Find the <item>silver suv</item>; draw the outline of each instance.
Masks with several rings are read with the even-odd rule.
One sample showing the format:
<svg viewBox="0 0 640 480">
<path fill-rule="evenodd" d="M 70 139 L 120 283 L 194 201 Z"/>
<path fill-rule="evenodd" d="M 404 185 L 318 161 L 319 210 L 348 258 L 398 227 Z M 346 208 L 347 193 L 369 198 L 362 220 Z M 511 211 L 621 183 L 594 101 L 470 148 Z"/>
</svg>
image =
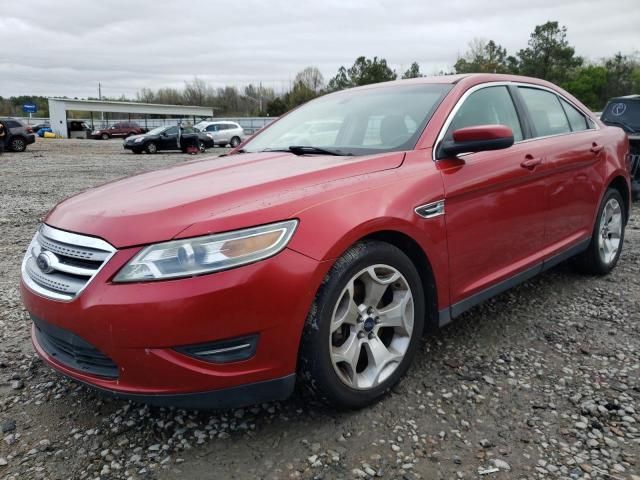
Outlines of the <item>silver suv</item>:
<svg viewBox="0 0 640 480">
<path fill-rule="evenodd" d="M 195 125 L 195 127 L 209 135 L 213 138 L 214 145 L 223 146 L 229 145 L 234 148 L 240 144 L 244 140 L 245 136 L 244 130 L 238 123 L 229 121 L 203 121 Z"/>
</svg>

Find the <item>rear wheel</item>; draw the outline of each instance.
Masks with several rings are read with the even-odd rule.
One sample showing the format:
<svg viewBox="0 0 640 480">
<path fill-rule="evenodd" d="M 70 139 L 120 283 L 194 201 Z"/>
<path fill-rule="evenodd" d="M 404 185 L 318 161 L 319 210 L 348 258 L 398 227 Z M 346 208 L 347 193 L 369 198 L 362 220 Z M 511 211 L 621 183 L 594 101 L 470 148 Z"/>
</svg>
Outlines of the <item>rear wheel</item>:
<svg viewBox="0 0 640 480">
<path fill-rule="evenodd" d="M 203 141 L 199 141 L 199 150 L 201 153 L 205 153 L 206 151 L 206 147 Z"/>
<path fill-rule="evenodd" d="M 322 285 L 311 308 L 303 333 L 299 363 L 300 377 L 314 396 L 336 406 L 346 408 L 360 408 L 377 400 L 389 391 L 406 372 L 418 348 L 424 325 L 425 301 L 419 274 L 410 259 L 396 247 L 382 242 L 366 241 L 353 246 L 333 266 Z"/>
<path fill-rule="evenodd" d="M 154 154 L 158 152 L 157 146 L 155 142 L 149 142 L 145 147 L 145 151 L 149 154 Z"/>
<path fill-rule="evenodd" d="M 105 133 L 104 132 L 101 136 L 101 139 L 104 140 L 108 140 L 110 138 L 109 134 Z"/>
<path fill-rule="evenodd" d="M 27 146 L 26 142 L 23 138 L 19 137 L 15 137 L 10 140 L 10 141 L 9 145 L 11 150 L 15 152 L 22 152 L 26 150 L 26 146 Z"/>
<path fill-rule="evenodd" d="M 585 273 L 599 275 L 604 275 L 608 273 L 616 266 L 621 253 L 624 240 L 626 213 L 625 203 L 618 190 L 610 188 L 606 193 L 601 203 L 590 243 L 586 251 L 575 258 L 575 263 L 579 270 Z"/>
<path fill-rule="evenodd" d="M 237 137 L 233 137 L 230 142 L 231 147 L 234 148 L 238 146 L 241 142 L 241 140 L 240 138 L 236 136 Z"/>
</svg>

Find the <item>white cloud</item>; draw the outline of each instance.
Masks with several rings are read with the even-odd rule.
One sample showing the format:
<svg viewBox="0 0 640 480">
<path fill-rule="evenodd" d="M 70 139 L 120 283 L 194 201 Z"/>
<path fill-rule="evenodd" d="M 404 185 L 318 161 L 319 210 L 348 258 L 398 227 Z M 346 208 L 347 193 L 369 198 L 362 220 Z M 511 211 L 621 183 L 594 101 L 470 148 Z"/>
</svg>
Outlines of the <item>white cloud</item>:
<svg viewBox="0 0 640 480">
<path fill-rule="evenodd" d="M 438 3 L 421 0 L 365 0 L 306 2 L 289 0 L 195 1 L 190 2 L 155 0 L 89 2 L 77 0 L 53 3 L 48 0 L 31 0 L 27 9 L 23 1 L 3 0 L 0 9 L 0 95 L 32 94 L 80 96 L 96 95 L 98 81 L 102 82 L 104 94 L 133 96 L 141 87 L 179 86 L 196 75 L 217 86 L 261 82 L 278 90 L 286 88 L 296 72 L 309 65 L 318 66 L 328 79 L 340 65 L 349 66 L 358 55 L 384 57 L 399 72 L 413 61 L 419 61 L 423 72 L 431 73 L 452 65 L 473 38 L 493 39 L 513 53 L 524 47 L 534 26 L 549 20 L 557 20 L 568 27 L 569 40 L 579 54 L 594 60 L 620 51 L 631 53 L 640 49 L 638 0 L 539 0 L 534 3 L 529 0 L 450 0 Z"/>
</svg>

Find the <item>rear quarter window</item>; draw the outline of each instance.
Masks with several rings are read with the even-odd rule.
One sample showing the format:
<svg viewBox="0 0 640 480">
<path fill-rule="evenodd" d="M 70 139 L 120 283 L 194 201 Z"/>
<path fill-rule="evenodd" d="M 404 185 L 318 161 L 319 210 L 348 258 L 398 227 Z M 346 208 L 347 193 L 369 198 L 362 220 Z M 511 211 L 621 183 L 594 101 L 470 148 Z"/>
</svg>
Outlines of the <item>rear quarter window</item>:
<svg viewBox="0 0 640 480">
<path fill-rule="evenodd" d="M 562 105 L 569 121 L 570 126 L 573 131 L 583 131 L 592 128 L 590 123 L 587 121 L 587 117 L 569 103 L 563 99 L 560 99 Z"/>
</svg>

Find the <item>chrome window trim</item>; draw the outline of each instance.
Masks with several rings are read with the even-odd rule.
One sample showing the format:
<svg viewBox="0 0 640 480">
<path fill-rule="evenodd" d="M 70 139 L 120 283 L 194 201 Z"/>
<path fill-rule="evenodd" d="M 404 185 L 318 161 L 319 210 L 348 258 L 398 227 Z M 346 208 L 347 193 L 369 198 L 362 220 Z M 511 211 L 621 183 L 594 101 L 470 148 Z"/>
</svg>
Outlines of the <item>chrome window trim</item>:
<svg viewBox="0 0 640 480">
<path fill-rule="evenodd" d="M 451 110 L 439 132 L 432 149 L 432 160 L 437 162 L 436 153 L 454 117 L 468 97 L 473 93 L 482 89 L 499 86 L 509 86 L 533 88 L 547 91 L 556 95 L 564 100 L 575 108 L 581 113 L 590 119 L 595 128 L 579 131 L 572 131 L 564 133 L 529 138 L 514 142 L 514 145 L 527 142 L 566 135 L 577 134 L 594 130 L 599 130 L 600 126 L 592 119 L 590 114 L 585 113 L 585 111 L 569 99 L 562 94 L 548 87 L 524 82 L 500 81 L 482 83 L 469 88 L 460 98 Z M 514 107 L 518 113 L 518 107 L 514 101 Z"/>
<path fill-rule="evenodd" d="M 102 239 L 76 234 L 53 228 L 43 223 L 37 230 L 24 256 L 21 267 L 21 278 L 27 288 L 34 293 L 42 297 L 63 302 L 70 302 L 77 298 L 87 287 L 91 282 L 102 270 L 113 256 L 117 253 L 117 249 Z M 44 236 L 66 244 L 106 251 L 108 254 L 100 266 L 92 275 L 88 277 L 84 285 L 73 295 L 69 295 L 49 290 L 42 287 L 30 278 L 27 272 L 27 263 L 29 259 L 33 258 L 31 252 L 33 245 L 39 234 L 43 234 Z"/>
</svg>

